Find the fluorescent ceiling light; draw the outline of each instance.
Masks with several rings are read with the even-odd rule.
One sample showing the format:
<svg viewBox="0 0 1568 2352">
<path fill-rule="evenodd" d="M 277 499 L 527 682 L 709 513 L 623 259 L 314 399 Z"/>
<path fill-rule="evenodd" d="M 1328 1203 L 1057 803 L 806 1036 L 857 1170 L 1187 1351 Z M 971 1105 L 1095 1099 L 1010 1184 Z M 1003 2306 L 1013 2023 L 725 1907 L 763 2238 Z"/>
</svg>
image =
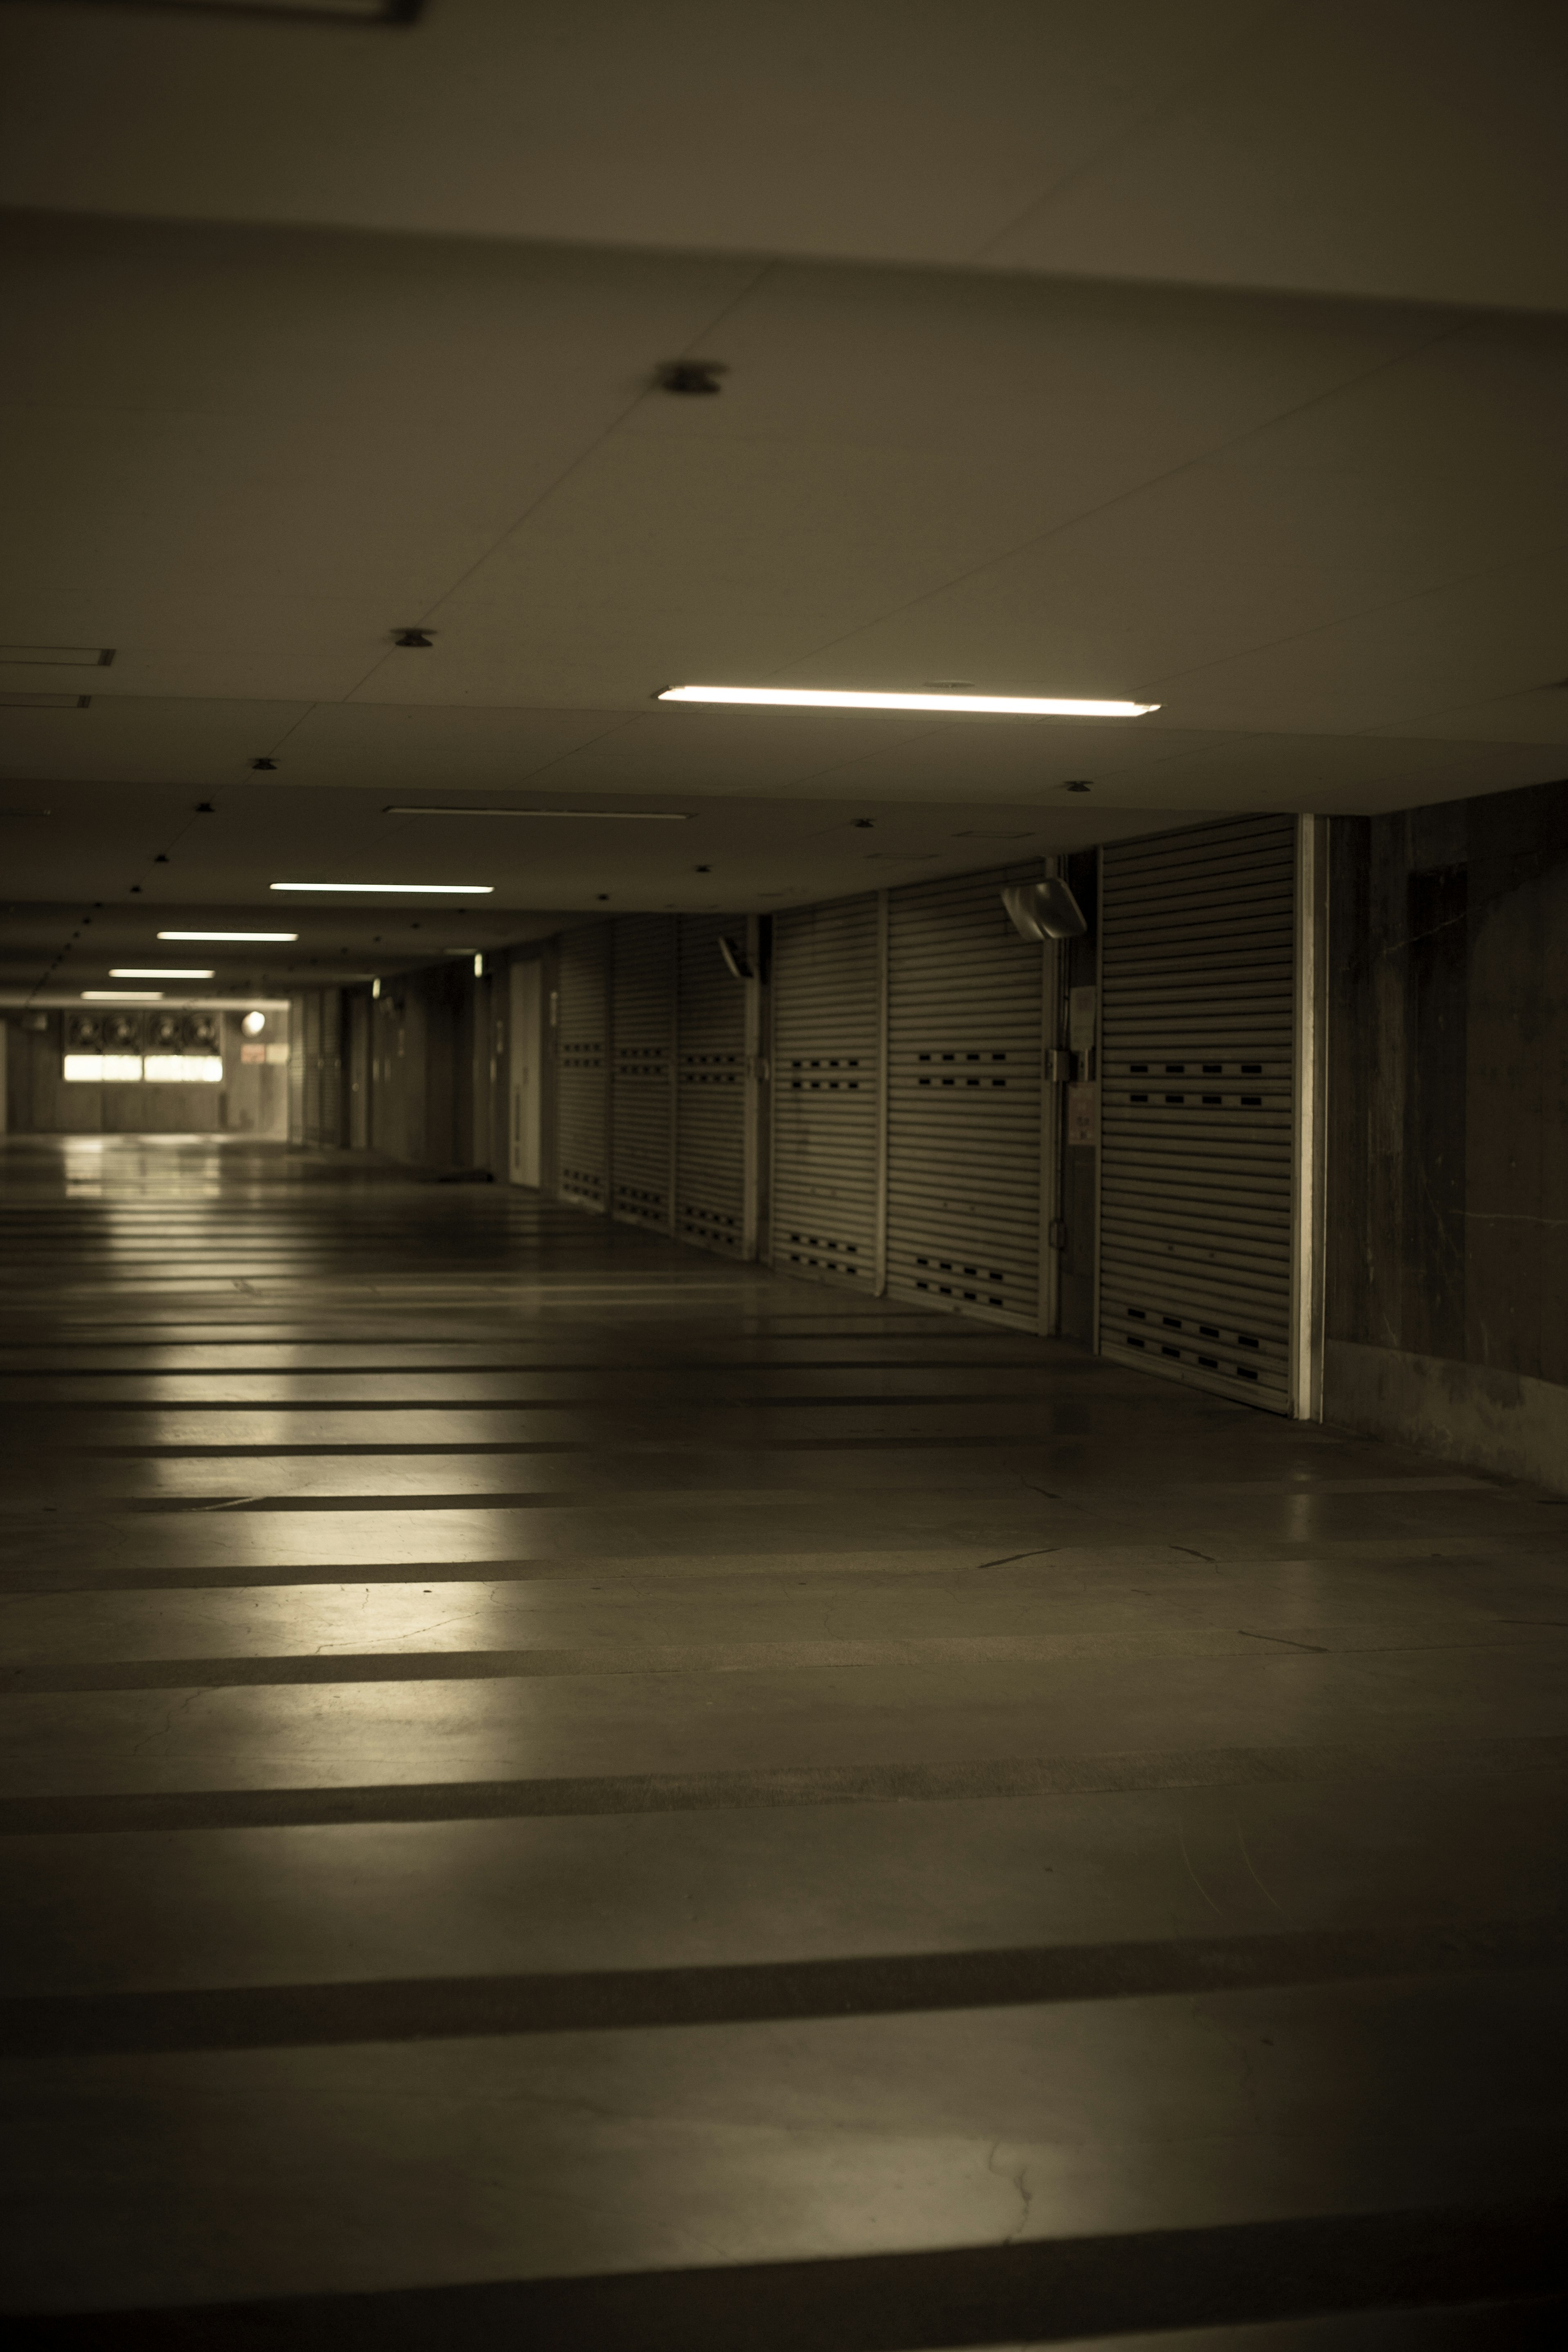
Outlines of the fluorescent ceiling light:
<svg viewBox="0 0 1568 2352">
<path fill-rule="evenodd" d="M 1159 709 L 1159 704 L 1119 700 L 931 693 L 904 693 L 694 685 L 666 688 L 656 698 L 662 702 L 755 705 L 773 707 L 1089 718 L 1131 718 Z"/>
<path fill-rule="evenodd" d="M 425 883 L 310 882 L 275 882 L 268 887 L 275 891 L 304 891 L 321 893 L 347 893 L 438 895 L 491 895 L 494 885 L 444 885 Z"/>
<path fill-rule="evenodd" d="M 201 980 L 212 979 L 216 974 L 209 969 L 180 968 L 139 968 L 115 967 L 110 969 L 110 977 L 116 979 L 149 980 L 153 979 Z"/>
<path fill-rule="evenodd" d="M 267 931 L 160 930 L 156 936 L 162 940 L 188 942 L 207 941 L 250 941 L 289 942 L 297 941 L 300 936 L 297 932 Z"/>
<path fill-rule="evenodd" d="M 119 1002 L 162 1002 L 163 991 L 114 990 L 85 990 L 80 992 L 83 1001 Z"/>
<path fill-rule="evenodd" d="M 690 814 L 638 810 L 574 809 L 549 809 L 390 804 L 384 809 L 384 814 L 433 816 L 577 818 L 602 820 L 687 822 Z"/>
</svg>

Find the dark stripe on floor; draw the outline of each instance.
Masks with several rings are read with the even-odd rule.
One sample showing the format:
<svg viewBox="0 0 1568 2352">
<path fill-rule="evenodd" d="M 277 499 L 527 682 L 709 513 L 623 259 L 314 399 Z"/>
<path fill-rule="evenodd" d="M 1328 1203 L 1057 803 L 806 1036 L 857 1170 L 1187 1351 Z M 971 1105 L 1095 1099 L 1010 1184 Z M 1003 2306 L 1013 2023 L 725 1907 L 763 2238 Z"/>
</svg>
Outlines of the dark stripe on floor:
<svg viewBox="0 0 1568 2352">
<path fill-rule="evenodd" d="M 0 2058 L 152 2053 L 764 2022 L 1249 1990 L 1502 1969 L 1560 1968 L 1568 1958 L 1568 1917 L 1361 1932 L 1282 1931 L 1272 1934 L 1085 1946 L 656 1969 L 27 1997 L 0 2001 Z"/>
<path fill-rule="evenodd" d="M 1493 2205 L 1337 2215 L 914 2252 L 562 2279 L 547 2278 L 31 2320 L 28 2336 L 40 2345 L 210 2352 L 286 2346 L 289 2352 L 425 2352 L 438 2345 L 477 2352 L 941 2352 L 941 2347 L 1054 2343 L 1134 2331 L 1230 2326 L 1357 2310 L 1396 2310 L 1514 2299 L 1499 2312 L 1498 2346 L 1559 2345 L 1568 2275 L 1568 2200 L 1542 2200 Z"/>
<path fill-rule="evenodd" d="M 0 1799 L 0 1834 L 65 1834 L 545 1817 L 1113 1793 L 1134 1790 L 1411 1777 L 1459 1780 L 1568 1768 L 1568 1734 L 1512 1740 L 1429 1742 L 1384 1748 L 1320 1747 L 1221 1749 L 936 1765 L 813 1767 L 759 1771 L 288 1788 L 51 1795 Z"/>
</svg>

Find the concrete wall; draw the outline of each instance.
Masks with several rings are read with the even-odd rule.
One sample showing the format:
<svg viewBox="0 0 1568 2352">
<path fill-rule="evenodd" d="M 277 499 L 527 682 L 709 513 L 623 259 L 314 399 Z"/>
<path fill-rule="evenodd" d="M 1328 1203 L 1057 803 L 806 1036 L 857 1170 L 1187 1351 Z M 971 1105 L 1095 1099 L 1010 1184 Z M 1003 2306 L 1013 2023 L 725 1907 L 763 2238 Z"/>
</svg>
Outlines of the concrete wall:
<svg viewBox="0 0 1568 2352">
<path fill-rule="evenodd" d="M 1331 822 L 1328 1246 L 1324 1405 L 1327 1419 L 1568 1491 L 1568 785 L 1554 785 L 1376 818 Z"/>
</svg>

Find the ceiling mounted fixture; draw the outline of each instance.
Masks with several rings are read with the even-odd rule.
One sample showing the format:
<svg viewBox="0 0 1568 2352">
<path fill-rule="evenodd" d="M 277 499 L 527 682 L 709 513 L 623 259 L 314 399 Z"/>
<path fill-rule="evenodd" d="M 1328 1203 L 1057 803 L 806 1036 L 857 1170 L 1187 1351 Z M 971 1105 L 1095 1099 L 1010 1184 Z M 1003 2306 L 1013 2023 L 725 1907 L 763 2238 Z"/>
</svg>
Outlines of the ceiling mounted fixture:
<svg viewBox="0 0 1568 2352">
<path fill-rule="evenodd" d="M 163 991 L 112 990 L 85 990 L 80 992 L 82 1000 L 88 1002 L 151 1003 L 163 1001 Z"/>
<path fill-rule="evenodd" d="M 0 692 L 0 707 L 13 708 L 86 710 L 90 707 L 92 698 L 89 696 L 43 693 L 18 693 Z"/>
<path fill-rule="evenodd" d="M 415 816 L 524 817 L 668 822 L 687 822 L 690 814 L 637 810 L 564 809 L 540 809 L 510 807 L 442 806 L 424 804 L 387 804 L 382 813 Z"/>
<path fill-rule="evenodd" d="M 0 665 L 33 667 L 110 667 L 114 659 L 114 648 L 50 646 L 26 646 L 0 645 Z"/>
<path fill-rule="evenodd" d="M 1121 700 L 933 693 L 888 693 L 872 691 L 693 685 L 665 688 L 657 697 L 658 701 L 816 709 L 912 711 L 956 714 L 1125 719 L 1157 711 L 1161 705 Z"/>
<path fill-rule="evenodd" d="M 156 936 L 163 940 L 186 942 L 294 942 L 300 938 L 298 932 L 268 931 L 171 930 L 159 930 Z"/>
<path fill-rule="evenodd" d="M 135 968 L 115 967 L 110 969 L 110 977 L 116 979 L 147 980 L 155 979 L 195 980 L 208 980 L 216 977 L 212 969 L 181 968 Z"/>
<path fill-rule="evenodd" d="M 431 634 L 423 628 L 403 628 L 395 632 L 395 645 L 403 649 L 433 649 L 433 638 Z"/>
<path fill-rule="evenodd" d="M 1067 792 L 1076 793 L 1088 793 L 1092 788 L 1090 782 L 1084 780 L 1073 780 L 1064 783 L 1062 789 Z"/>
<path fill-rule="evenodd" d="M 721 392 L 721 379 L 729 372 L 726 362 L 683 359 L 663 363 L 657 371 L 656 380 L 658 387 L 668 393 L 681 395 L 712 396 Z"/>
<path fill-rule="evenodd" d="M 447 885 L 429 883 L 384 882 L 275 882 L 268 886 L 271 890 L 323 893 L 443 895 L 492 895 L 494 885 Z"/>
</svg>

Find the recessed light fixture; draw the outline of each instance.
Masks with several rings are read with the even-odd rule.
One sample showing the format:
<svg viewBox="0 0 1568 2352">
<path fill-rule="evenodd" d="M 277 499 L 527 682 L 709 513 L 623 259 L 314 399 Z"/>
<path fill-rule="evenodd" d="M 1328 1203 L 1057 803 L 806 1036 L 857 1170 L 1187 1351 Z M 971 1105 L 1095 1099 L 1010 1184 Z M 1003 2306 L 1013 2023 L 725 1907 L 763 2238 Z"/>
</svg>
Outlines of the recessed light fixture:
<svg viewBox="0 0 1568 2352">
<path fill-rule="evenodd" d="M 849 690 L 694 685 L 664 688 L 656 698 L 667 702 L 995 715 L 1092 718 L 1128 718 L 1148 714 L 1162 706 L 1125 700 L 934 693 L 891 693 Z"/>
<path fill-rule="evenodd" d="M 525 817 L 670 822 L 687 822 L 690 814 L 639 810 L 581 809 L 552 809 L 390 804 L 384 808 L 384 814 L 427 816 Z"/>
<path fill-rule="evenodd" d="M 155 1002 L 163 1000 L 163 992 L 160 990 L 85 990 L 80 992 L 83 1001 L 104 1002 Z"/>
<path fill-rule="evenodd" d="M 110 969 L 110 977 L 116 979 L 147 980 L 155 979 L 196 980 L 210 980 L 216 976 L 212 969 L 181 968 L 141 968 L 115 967 Z"/>
<path fill-rule="evenodd" d="M 167 941 L 198 942 L 226 941 L 232 942 L 294 942 L 300 935 L 292 931 L 237 931 L 185 930 L 160 930 L 156 937 Z"/>
<path fill-rule="evenodd" d="M 429 883 L 307 882 L 275 882 L 268 887 L 271 890 L 323 893 L 443 895 L 492 895 L 494 885 L 445 885 Z"/>
</svg>

